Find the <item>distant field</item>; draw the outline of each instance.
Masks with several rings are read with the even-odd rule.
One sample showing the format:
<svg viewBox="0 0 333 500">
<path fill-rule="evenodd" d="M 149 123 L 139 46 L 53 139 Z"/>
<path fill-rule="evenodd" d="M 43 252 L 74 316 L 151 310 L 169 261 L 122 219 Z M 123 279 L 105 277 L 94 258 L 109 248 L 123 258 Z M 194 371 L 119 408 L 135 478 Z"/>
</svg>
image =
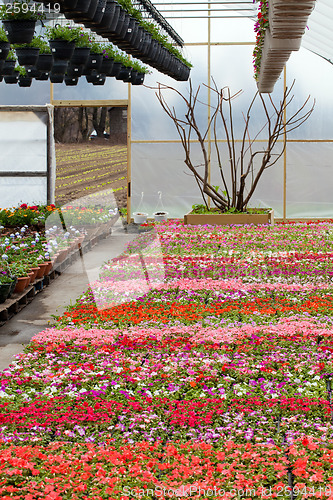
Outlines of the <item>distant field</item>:
<svg viewBox="0 0 333 500">
<path fill-rule="evenodd" d="M 56 144 L 56 189 L 55 196 L 57 204 L 63 204 L 93 193 L 112 187 L 119 207 L 126 207 L 127 169 L 127 150 L 126 146 L 120 145 L 105 145 L 106 141 L 98 142 L 92 141 L 88 143 L 62 144 Z"/>
</svg>

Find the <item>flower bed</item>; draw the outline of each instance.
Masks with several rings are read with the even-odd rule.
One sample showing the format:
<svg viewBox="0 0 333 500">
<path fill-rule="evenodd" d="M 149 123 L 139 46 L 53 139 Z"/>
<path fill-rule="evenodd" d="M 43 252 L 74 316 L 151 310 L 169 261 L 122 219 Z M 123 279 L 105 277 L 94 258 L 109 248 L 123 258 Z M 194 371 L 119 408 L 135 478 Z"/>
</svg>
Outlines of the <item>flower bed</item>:
<svg viewBox="0 0 333 500">
<path fill-rule="evenodd" d="M 165 280 L 143 280 L 138 265 L 140 254 L 152 238 L 146 234 L 134 241 L 123 256 L 102 266 L 99 280 L 50 328 L 38 334 L 1 377 L 0 430 L 1 463 L 0 490 L 2 498 L 93 499 L 168 498 L 172 497 L 212 498 L 333 498 L 332 456 L 333 434 L 332 379 L 333 326 L 332 309 L 332 222 L 251 227 L 196 227 L 170 221 L 155 226 L 163 250 L 161 257 L 152 246 L 145 256 L 147 274 L 163 268 Z"/>
</svg>

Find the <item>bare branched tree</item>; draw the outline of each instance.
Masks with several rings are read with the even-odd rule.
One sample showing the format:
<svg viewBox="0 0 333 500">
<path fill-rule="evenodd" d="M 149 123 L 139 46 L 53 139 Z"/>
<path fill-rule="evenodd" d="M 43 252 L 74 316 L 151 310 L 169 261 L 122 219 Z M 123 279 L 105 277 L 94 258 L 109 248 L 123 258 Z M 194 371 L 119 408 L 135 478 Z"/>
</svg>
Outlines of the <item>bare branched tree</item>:
<svg viewBox="0 0 333 500">
<path fill-rule="evenodd" d="M 224 212 L 233 208 L 239 211 L 245 211 L 262 175 L 266 169 L 276 164 L 285 151 L 287 134 L 301 126 L 310 116 L 314 108 L 315 103 L 306 111 L 310 96 L 305 101 L 301 107 L 289 116 L 287 109 L 294 97 L 291 93 L 294 83 L 284 91 L 282 98 L 278 104 L 274 103 L 270 94 L 267 103 L 258 91 L 251 102 L 246 114 L 243 114 L 244 126 L 240 141 L 240 147 L 236 147 L 236 137 L 232 106 L 232 102 L 241 92 L 231 95 L 229 87 L 219 89 L 215 83 L 212 87 L 206 87 L 216 95 L 216 105 L 211 107 L 211 117 L 207 127 L 202 133 L 199 128 L 196 116 L 196 106 L 200 102 L 199 97 L 200 85 L 195 91 L 190 80 L 189 85 L 189 94 L 187 98 L 176 89 L 167 85 L 158 84 L 157 97 L 167 115 L 173 120 L 180 138 L 185 154 L 185 163 L 194 176 L 206 205 L 209 197 L 220 211 Z M 217 163 L 222 182 L 223 190 L 209 182 L 209 167 L 210 159 L 207 138 L 211 129 L 213 147 L 216 153 Z M 250 136 L 250 119 L 255 103 L 259 98 L 265 117 L 265 122 L 252 139 Z M 163 90 L 170 90 L 179 95 L 185 104 L 186 110 L 183 117 L 179 118 L 174 107 L 170 108 L 163 95 Z M 194 164 L 191 154 L 191 142 L 194 136 L 197 140 L 201 149 L 203 160 L 200 164 Z M 223 163 L 222 146 L 227 148 L 228 162 Z M 266 145 L 260 149 L 255 150 L 256 140 L 260 135 L 260 142 Z M 222 137 L 218 136 L 222 129 Z M 277 147 L 278 140 L 281 147 Z"/>
</svg>

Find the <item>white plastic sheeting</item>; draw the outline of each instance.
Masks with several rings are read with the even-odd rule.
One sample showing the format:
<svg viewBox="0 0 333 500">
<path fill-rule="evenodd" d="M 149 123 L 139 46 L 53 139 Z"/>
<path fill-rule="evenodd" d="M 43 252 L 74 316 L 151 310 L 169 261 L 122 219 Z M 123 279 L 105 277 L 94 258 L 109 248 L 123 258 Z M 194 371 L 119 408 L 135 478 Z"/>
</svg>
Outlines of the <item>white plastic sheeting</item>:
<svg viewBox="0 0 333 500">
<path fill-rule="evenodd" d="M 331 0 L 316 0 L 315 8 L 308 21 L 307 29 L 303 37 L 302 42 L 303 47 L 328 60 L 333 64 L 333 33 L 332 29 L 333 19 L 333 5 Z"/>
<path fill-rule="evenodd" d="M 55 201 L 53 197 L 55 178 L 55 161 L 53 135 L 49 129 L 52 118 L 52 107 L 49 105 L 44 107 L 1 107 L 0 112 L 0 148 L 1 152 L 0 175 L 0 207 L 12 207 L 24 202 L 28 204 L 44 204 Z"/>
</svg>

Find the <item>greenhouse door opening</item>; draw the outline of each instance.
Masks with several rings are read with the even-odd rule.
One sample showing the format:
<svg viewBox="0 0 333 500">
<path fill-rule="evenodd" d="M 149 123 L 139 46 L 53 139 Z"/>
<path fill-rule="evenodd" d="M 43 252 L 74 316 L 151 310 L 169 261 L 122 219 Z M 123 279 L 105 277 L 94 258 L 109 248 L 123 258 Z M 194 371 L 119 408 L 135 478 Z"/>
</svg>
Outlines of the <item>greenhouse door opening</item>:
<svg viewBox="0 0 333 500">
<path fill-rule="evenodd" d="M 112 188 L 119 209 L 127 207 L 127 107 L 111 106 L 94 106 L 90 107 L 78 106 L 59 107 L 55 106 L 54 113 L 54 133 L 56 156 L 56 177 L 55 200 L 58 205 L 67 204 L 88 195 Z"/>
</svg>

